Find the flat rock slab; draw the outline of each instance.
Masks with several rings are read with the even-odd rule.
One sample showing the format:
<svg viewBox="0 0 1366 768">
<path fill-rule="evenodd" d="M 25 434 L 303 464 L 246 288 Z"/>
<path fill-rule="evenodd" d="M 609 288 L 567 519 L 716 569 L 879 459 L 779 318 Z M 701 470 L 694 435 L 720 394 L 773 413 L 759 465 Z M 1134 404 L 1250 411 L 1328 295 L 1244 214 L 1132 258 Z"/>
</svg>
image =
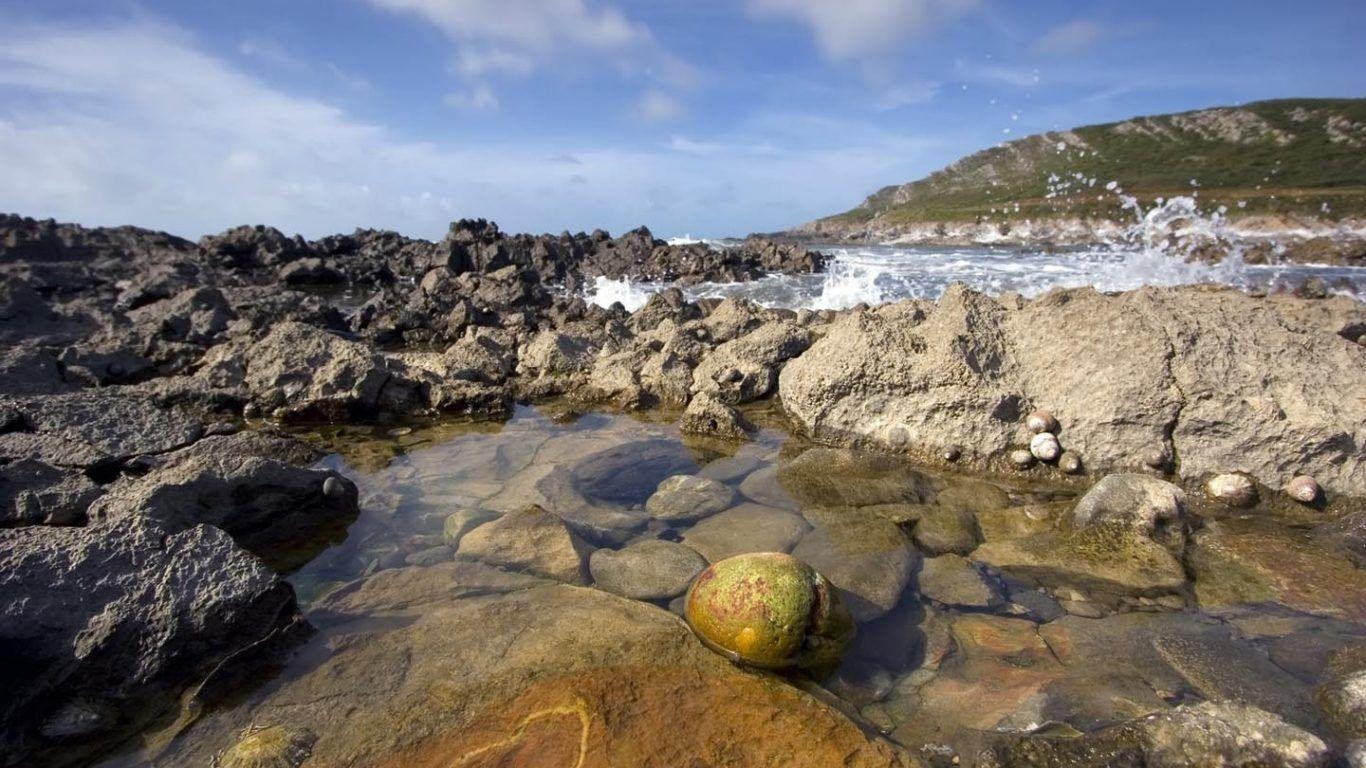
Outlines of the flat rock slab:
<svg viewBox="0 0 1366 768">
<path fill-rule="evenodd" d="M 699 522 L 684 534 L 683 543 L 700 553 L 712 563 L 737 555 L 755 552 L 790 552 L 810 527 L 800 515 L 775 508 L 751 503 L 745 503 Z"/>
<path fill-rule="evenodd" d="M 687 590 L 694 578 L 706 568 L 707 562 L 699 553 L 687 546 L 663 540 L 647 540 L 629 545 L 620 550 L 600 549 L 594 552 L 590 559 L 590 570 L 597 587 L 625 597 L 642 600 L 666 600 L 682 594 Z"/>
<path fill-rule="evenodd" d="M 203 426 L 199 420 L 177 409 L 164 407 L 148 397 L 92 391 L 36 398 L 0 399 L 0 410 L 12 409 L 21 415 L 21 428 L 0 434 L 0 458 L 10 459 L 31 458 L 56 466 L 83 468 L 120 462 L 139 455 L 165 453 L 188 445 L 203 436 Z"/>
<path fill-rule="evenodd" d="M 700 760 L 709 765 L 777 765 L 815 768 L 835 765 L 868 768 L 917 765 L 915 760 L 886 742 L 871 738 L 832 708 L 774 676 L 742 670 L 702 646 L 679 618 L 657 608 L 590 589 L 548 585 L 505 595 L 466 598 L 426 611 L 415 623 L 396 630 L 335 636 L 324 641 L 332 651 L 325 660 L 252 704 L 208 718 L 157 763 L 168 766 L 208 766 L 211 754 L 232 744 L 246 724 L 304 729 L 316 735 L 309 764 L 434 768 L 438 766 L 686 766 Z"/>
</svg>

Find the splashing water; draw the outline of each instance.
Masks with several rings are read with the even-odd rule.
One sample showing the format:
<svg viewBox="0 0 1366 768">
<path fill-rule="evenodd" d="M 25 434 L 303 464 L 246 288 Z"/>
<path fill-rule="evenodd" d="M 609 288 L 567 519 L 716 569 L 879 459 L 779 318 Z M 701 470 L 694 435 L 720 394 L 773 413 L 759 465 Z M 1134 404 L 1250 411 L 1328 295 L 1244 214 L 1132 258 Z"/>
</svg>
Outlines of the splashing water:
<svg viewBox="0 0 1366 768">
<path fill-rule="evenodd" d="M 682 289 L 689 299 L 741 296 L 771 307 L 823 309 L 843 309 L 862 303 L 872 305 L 909 298 L 935 299 L 955 281 L 994 295 L 1014 291 L 1030 298 L 1053 289 L 1091 286 L 1103 291 L 1124 291 L 1150 285 L 1225 284 L 1246 290 L 1293 285 L 1315 276 L 1351 295 L 1366 298 L 1366 268 L 1299 264 L 1247 264 L 1244 259 L 1245 244 L 1230 228 L 1222 210 L 1205 214 L 1191 196 L 1161 200 L 1147 211 L 1117 188 L 1111 190 L 1134 216 L 1134 223 L 1102 245 L 1059 250 L 1003 246 L 939 247 L 885 245 L 816 247 L 831 256 L 826 272 L 816 275 L 771 275 L 747 283 L 704 283 Z M 637 283 L 599 279 L 587 292 L 587 300 L 605 306 L 619 300 L 629 309 L 642 305 L 650 296 L 668 286 L 662 283 Z M 1214 263 L 1196 259 L 1203 251 L 1224 254 Z"/>
</svg>

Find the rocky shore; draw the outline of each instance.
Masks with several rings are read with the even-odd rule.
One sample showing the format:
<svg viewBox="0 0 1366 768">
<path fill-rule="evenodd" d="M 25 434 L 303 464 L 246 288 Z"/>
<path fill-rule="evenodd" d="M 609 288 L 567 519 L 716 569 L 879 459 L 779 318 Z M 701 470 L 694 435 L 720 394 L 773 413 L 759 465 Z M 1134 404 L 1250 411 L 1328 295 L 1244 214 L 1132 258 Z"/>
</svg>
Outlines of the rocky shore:
<svg viewBox="0 0 1366 768">
<path fill-rule="evenodd" d="M 311 691 L 312 676 L 281 687 L 269 704 L 312 729 L 267 734 L 317 764 L 433 764 L 453 746 L 511 731 L 552 755 L 593 754 L 600 764 L 673 764 L 702 753 L 711 764 L 936 765 L 935 756 L 903 747 L 931 740 L 936 703 L 919 726 L 901 724 L 882 706 L 851 712 L 847 703 L 728 665 L 701 647 L 674 617 L 626 598 L 664 600 L 721 549 L 709 550 L 707 527 L 760 528 L 850 593 L 859 620 L 895 620 L 907 593 L 967 612 L 942 643 L 1024 660 L 1018 673 L 966 655 L 1023 687 L 984 693 L 1014 704 L 1066 677 L 1055 666 L 1110 645 L 1087 618 L 1269 602 L 1294 613 L 1365 622 L 1366 306 L 1347 298 L 1256 297 L 1218 288 L 1145 289 L 1113 296 L 1076 288 L 1028 300 L 953 287 L 943 298 L 834 312 L 769 310 L 742 300 L 690 302 L 668 289 L 635 312 L 586 304 L 581 289 L 598 276 L 680 282 L 751 280 L 770 272 L 820 272 L 824 257 L 800 247 L 753 239 L 732 250 L 662 244 L 643 229 L 620 235 L 507 236 L 487 221 L 461 221 L 437 244 L 372 230 L 310 242 L 266 228 L 242 227 L 195 242 L 134 228 L 90 229 L 11 216 L 0 218 L 0 591 L 2 765 L 79 765 L 146 729 L 175 736 L 179 721 L 231 696 L 310 634 L 286 575 L 344 536 L 362 505 L 351 479 L 313 466 L 319 452 L 277 428 L 329 422 L 395 424 L 415 416 L 507 417 L 516 403 L 565 398 L 583 407 L 679 412 L 683 432 L 734 442 L 754 433 L 749 408 L 769 402 L 794 431 L 828 447 L 786 467 L 785 487 L 805 489 L 811 500 L 775 535 L 774 515 L 684 480 L 644 512 L 578 502 L 575 481 L 551 467 L 501 497 L 500 516 L 454 523 L 463 563 L 407 561 L 329 598 L 332 615 L 411 606 L 414 594 L 508 597 L 505 602 L 456 602 L 374 642 L 335 646 L 329 666 L 354 673 L 344 693 Z M 1244 696 L 1212 670 L 1208 687 L 1158 701 L 1060 741 L 1034 728 L 981 721 L 981 765 L 1324 765 L 1363 748 L 1362 638 L 1344 630 L 1337 667 L 1312 670 L 1320 701 L 1283 707 L 1262 689 Z M 934 493 L 886 492 L 889 472 L 839 449 L 869 449 L 920 465 L 1090 490 L 1081 501 L 1026 514 L 983 491 L 952 514 L 929 512 Z M 532 729 L 541 718 L 580 719 L 644 699 L 588 748 Z M 409 678 L 367 679 L 379 653 L 396 653 L 449 684 L 442 709 Z M 1036 625 L 1038 612 L 1007 613 L 997 576 L 1046 596 L 1057 622 Z M 1250 502 L 1298 525 L 1295 539 L 1242 529 L 1232 510 Z M 631 550 L 647 519 L 690 524 L 680 546 Z M 898 541 L 897 558 L 872 551 L 865 567 L 846 571 L 840 530 L 851 541 Z M 948 668 L 907 697 L 947 703 L 968 689 Z M 653 583 L 620 577 L 633 559 L 674 564 Z M 531 637 L 514 654 L 474 643 L 475 631 Z M 822 472 L 869 479 L 856 499 L 821 486 Z M 660 724 L 678 716 L 701 723 L 715 710 L 734 715 L 669 739 Z M 1292 559 L 1324 577 L 1312 585 L 1282 579 L 1277 568 Z M 752 737 L 750 727 L 771 729 L 772 740 L 732 753 L 706 751 Z M 638 678 L 612 679 L 599 668 L 608 659 L 640 664 Z M 315 743 L 317 731 L 355 727 L 352 738 Z M 568 687 L 583 693 L 569 709 L 550 693 Z M 650 699 L 658 690 L 676 691 L 681 709 Z M 884 716 L 897 742 L 870 736 Z M 411 717 L 421 720 L 425 742 L 400 727 Z M 1173 633 L 1175 644 L 1215 641 Z M 367 713 L 345 725 L 347 706 Z"/>
</svg>

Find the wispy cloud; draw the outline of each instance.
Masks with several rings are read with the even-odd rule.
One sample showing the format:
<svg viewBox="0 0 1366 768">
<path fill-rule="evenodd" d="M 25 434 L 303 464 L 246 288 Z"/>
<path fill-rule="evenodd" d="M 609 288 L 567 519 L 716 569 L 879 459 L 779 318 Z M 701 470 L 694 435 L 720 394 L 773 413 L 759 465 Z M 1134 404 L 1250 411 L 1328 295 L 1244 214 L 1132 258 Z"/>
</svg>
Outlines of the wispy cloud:
<svg viewBox="0 0 1366 768">
<path fill-rule="evenodd" d="M 748 119 L 734 133 L 713 137 L 718 151 L 706 156 L 672 149 L 558 144 L 552 138 L 484 142 L 468 145 L 414 141 L 314 97 L 292 94 L 202 50 L 196 40 L 179 28 L 143 19 L 110 25 L 12 24 L 0 43 L 0 83 L 11 96 L 0 105 L 0 210 L 99 224 L 136 223 L 194 236 L 242 223 L 264 223 L 313 236 L 365 226 L 385 227 L 423 236 L 439 236 L 448 221 L 463 216 L 490 216 L 512 230 L 621 229 L 646 222 L 661 231 L 727 234 L 784 226 L 847 206 L 878 185 L 911 177 L 906 164 L 922 162 L 930 146 L 913 137 L 884 133 L 857 123 L 798 113 L 764 113 Z M 547 158 L 574 157 L 573 178 Z M 768 154 L 752 151 L 767 141 L 774 145 Z"/>
<path fill-rule="evenodd" d="M 826 57 L 835 60 L 850 60 L 876 58 L 893 52 L 907 40 L 924 33 L 939 23 L 959 17 L 981 5 L 979 0 L 746 0 L 746 6 L 755 17 L 762 19 L 781 19 L 798 22 L 810 27 L 819 48 Z"/>
<path fill-rule="evenodd" d="M 478 84 L 467 90 L 457 91 L 446 95 L 442 100 L 445 105 L 469 112 L 478 112 L 495 111 L 500 108 L 500 103 L 497 97 L 489 86 L 482 84 Z"/>
<path fill-rule="evenodd" d="M 1106 36 L 1106 28 L 1098 22 L 1087 20 L 1075 20 L 1052 28 L 1031 45 L 1031 52 L 1043 55 L 1062 55 L 1082 53 L 1092 48 Z"/>
<path fill-rule="evenodd" d="M 922 81 L 905 83 L 891 88 L 882 93 L 877 100 L 875 107 L 878 111 L 887 112 L 909 106 L 927 103 L 933 100 L 940 90 L 940 83 L 932 81 Z"/>
<path fill-rule="evenodd" d="M 680 118 L 686 113 L 686 108 L 680 100 L 673 96 L 660 90 L 652 88 L 646 91 L 635 104 L 634 111 L 638 118 L 648 123 L 670 122 Z"/>
</svg>

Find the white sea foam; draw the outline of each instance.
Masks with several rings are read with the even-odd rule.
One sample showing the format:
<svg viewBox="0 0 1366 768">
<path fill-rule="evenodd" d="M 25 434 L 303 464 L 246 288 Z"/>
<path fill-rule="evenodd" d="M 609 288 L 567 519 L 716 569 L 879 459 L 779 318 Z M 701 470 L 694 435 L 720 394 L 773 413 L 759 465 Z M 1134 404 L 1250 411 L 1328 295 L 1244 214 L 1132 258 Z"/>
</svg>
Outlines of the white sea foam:
<svg viewBox="0 0 1366 768">
<path fill-rule="evenodd" d="M 1176 197 L 1144 210 L 1130 197 L 1123 202 L 1134 215 L 1133 225 L 1118 232 L 1110 244 L 1054 252 L 1028 247 L 978 246 L 973 247 L 841 246 L 819 248 L 832 256 L 825 273 L 816 275 L 772 275 L 747 283 L 707 283 L 683 288 L 689 298 L 744 296 L 768 307 L 841 309 L 864 303 L 871 305 L 909 298 L 936 298 L 955 281 L 992 294 L 1015 292 L 1032 297 L 1053 289 L 1092 286 L 1103 291 L 1129 290 L 1149 285 L 1224 284 L 1249 289 L 1292 284 L 1310 277 L 1321 277 L 1344 293 L 1366 297 L 1366 269 L 1339 266 L 1245 263 L 1238 242 L 1246 240 L 1220 212 L 1203 213 L 1193 197 Z M 666 287 L 657 283 L 633 283 L 599 278 L 588 292 L 588 299 L 605 307 L 618 300 L 629 309 L 643 305 L 650 295 Z M 1230 255 L 1213 264 L 1189 258 L 1193 252 L 1213 244 Z"/>
<path fill-rule="evenodd" d="M 633 283 L 627 279 L 615 280 L 600 276 L 595 279 L 594 285 L 586 292 L 586 301 L 606 308 L 620 302 L 628 311 L 633 312 L 643 306 L 655 292 L 662 290 L 663 286 L 651 283 Z"/>
</svg>

